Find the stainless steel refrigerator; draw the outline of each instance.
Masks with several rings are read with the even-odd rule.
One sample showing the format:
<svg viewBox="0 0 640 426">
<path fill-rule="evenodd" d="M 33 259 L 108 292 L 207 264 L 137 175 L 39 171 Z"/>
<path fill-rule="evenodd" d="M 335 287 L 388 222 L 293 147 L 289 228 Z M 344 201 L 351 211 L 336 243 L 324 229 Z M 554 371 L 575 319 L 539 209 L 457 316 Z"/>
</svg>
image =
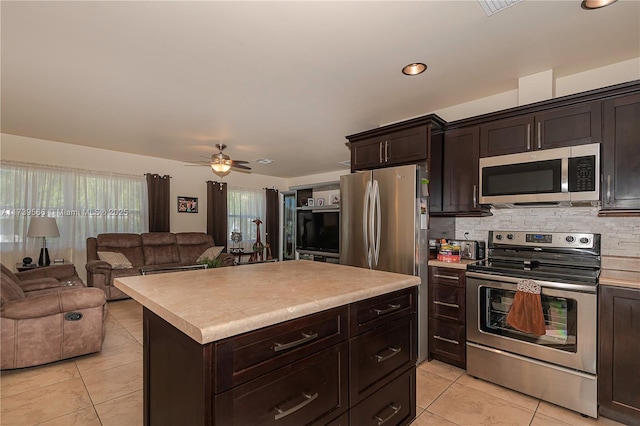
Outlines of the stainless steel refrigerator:
<svg viewBox="0 0 640 426">
<path fill-rule="evenodd" d="M 428 329 L 427 268 L 429 248 L 428 243 L 428 192 L 426 167 L 417 165 L 410 165 L 349 174 L 342 176 L 340 181 L 341 201 L 340 264 L 419 276 L 422 281 L 418 290 L 418 357 L 420 362 L 427 358 Z"/>
</svg>

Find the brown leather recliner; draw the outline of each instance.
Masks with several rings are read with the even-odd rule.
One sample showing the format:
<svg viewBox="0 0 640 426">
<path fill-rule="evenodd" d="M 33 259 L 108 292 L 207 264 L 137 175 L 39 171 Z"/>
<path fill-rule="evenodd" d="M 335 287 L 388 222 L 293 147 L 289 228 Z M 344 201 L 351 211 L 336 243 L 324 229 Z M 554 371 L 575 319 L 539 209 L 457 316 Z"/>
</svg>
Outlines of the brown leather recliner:
<svg viewBox="0 0 640 426">
<path fill-rule="evenodd" d="M 2 264 L 1 267 L 0 332 L 1 343 L 0 350 L 0 370 L 33 366 L 100 351 L 105 333 L 104 324 L 107 313 L 106 297 L 103 291 L 93 288 L 87 288 L 83 285 L 70 285 L 55 278 L 49 277 L 23 281 Z"/>
</svg>

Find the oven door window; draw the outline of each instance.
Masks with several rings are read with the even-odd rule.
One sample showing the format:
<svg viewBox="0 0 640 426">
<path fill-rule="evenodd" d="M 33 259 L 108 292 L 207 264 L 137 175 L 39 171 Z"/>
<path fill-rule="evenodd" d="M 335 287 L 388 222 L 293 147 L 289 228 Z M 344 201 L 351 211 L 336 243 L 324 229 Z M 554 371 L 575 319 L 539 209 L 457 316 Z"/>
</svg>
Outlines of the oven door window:
<svg viewBox="0 0 640 426">
<path fill-rule="evenodd" d="M 487 287 L 480 287 L 480 329 L 484 332 L 561 350 L 575 353 L 577 349 L 577 301 L 572 299 L 541 294 L 541 298 L 546 330 L 545 335 L 539 336 L 514 329 L 507 322 L 507 316 L 514 299 L 516 291 Z"/>
<path fill-rule="evenodd" d="M 533 162 L 496 166 L 482 168 L 482 196 L 520 195 L 525 194 L 556 193 L 562 192 L 562 160 L 557 160 L 537 161 Z"/>
</svg>

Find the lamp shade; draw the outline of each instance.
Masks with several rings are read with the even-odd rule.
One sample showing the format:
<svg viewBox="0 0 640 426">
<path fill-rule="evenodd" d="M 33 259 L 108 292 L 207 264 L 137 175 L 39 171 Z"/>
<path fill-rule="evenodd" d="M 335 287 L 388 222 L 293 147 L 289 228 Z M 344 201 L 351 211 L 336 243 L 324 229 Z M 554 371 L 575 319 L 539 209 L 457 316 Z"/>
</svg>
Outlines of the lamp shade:
<svg viewBox="0 0 640 426">
<path fill-rule="evenodd" d="M 49 217 L 33 217 L 30 222 L 27 234 L 28 237 L 58 237 L 60 236 L 59 232 L 55 218 Z"/>
</svg>

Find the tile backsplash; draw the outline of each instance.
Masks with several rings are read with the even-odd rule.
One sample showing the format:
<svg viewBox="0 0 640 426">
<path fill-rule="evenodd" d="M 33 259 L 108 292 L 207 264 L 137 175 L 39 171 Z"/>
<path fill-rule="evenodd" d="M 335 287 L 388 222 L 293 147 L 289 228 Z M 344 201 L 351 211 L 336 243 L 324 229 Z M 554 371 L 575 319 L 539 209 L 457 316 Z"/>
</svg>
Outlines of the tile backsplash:
<svg viewBox="0 0 640 426">
<path fill-rule="evenodd" d="M 601 234 L 602 255 L 640 257 L 640 217 L 598 217 L 599 208 L 583 207 L 565 208 L 492 209 L 493 216 L 476 218 L 456 218 L 455 229 L 456 239 L 463 239 L 468 231 L 467 239 L 487 241 L 488 230 L 538 231 L 547 232 L 585 232 Z"/>
</svg>

